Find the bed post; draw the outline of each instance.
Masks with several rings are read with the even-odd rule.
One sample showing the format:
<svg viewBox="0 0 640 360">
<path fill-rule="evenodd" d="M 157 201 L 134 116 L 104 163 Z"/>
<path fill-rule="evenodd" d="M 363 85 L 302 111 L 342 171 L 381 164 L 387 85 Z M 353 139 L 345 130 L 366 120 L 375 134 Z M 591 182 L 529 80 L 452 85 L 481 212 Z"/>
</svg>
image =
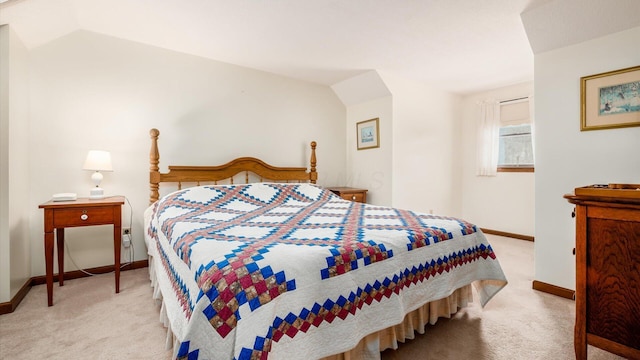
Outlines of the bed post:
<svg viewBox="0 0 640 360">
<path fill-rule="evenodd" d="M 157 201 L 159 197 L 159 182 L 160 178 L 159 167 L 159 154 L 157 142 L 159 135 L 159 130 L 152 128 L 150 131 L 151 143 L 150 156 L 149 154 L 150 166 L 150 205 Z"/>
<path fill-rule="evenodd" d="M 311 165 L 310 174 L 310 182 L 314 184 L 315 184 L 317 179 L 316 164 L 316 154 L 315 149 L 316 151 L 316 145 L 317 145 L 315 141 L 312 141 L 310 145 L 311 145 L 311 150 L 310 167 Z"/>
</svg>

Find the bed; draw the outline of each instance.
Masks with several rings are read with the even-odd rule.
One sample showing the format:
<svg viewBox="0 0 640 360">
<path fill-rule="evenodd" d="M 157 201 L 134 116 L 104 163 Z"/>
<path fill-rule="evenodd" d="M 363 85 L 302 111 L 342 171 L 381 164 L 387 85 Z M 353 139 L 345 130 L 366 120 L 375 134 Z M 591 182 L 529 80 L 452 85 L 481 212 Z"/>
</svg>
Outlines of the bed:
<svg viewBox="0 0 640 360">
<path fill-rule="evenodd" d="M 435 323 L 439 317 L 449 317 L 474 299 L 472 285 L 482 307 L 508 283 L 490 244 L 478 228 L 464 220 L 348 201 L 317 185 L 315 142 L 311 143 L 310 167 L 275 167 L 255 158 L 240 158 L 219 166 L 170 166 L 167 174 L 159 171 L 158 130 L 152 128 L 150 160 L 150 205 L 145 211 L 145 239 L 149 256 L 149 270 L 155 298 L 161 304 L 160 316 L 167 329 L 167 347 L 172 348 L 174 359 L 377 359 L 383 349 L 397 348 L 398 343 L 414 337 L 414 332 L 423 333 L 426 325 Z M 167 195 L 160 196 L 160 185 L 167 183 L 178 183 Z"/>
</svg>

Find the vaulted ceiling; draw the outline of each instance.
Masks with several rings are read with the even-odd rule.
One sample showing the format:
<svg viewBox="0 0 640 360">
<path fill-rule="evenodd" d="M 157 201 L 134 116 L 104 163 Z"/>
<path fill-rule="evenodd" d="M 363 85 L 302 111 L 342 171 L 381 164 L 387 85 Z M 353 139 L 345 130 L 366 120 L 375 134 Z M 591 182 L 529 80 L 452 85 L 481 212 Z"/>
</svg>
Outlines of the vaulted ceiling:
<svg viewBox="0 0 640 360">
<path fill-rule="evenodd" d="M 6 0 L 0 4 L 0 24 L 9 24 L 27 48 L 32 49 L 77 30 L 85 30 L 252 68 L 320 84 L 331 85 L 367 71 L 376 70 L 426 83 L 445 90 L 463 94 L 533 80 L 533 54 L 580 42 L 640 25 L 640 1 L 635 0 L 293 0 Z"/>
</svg>

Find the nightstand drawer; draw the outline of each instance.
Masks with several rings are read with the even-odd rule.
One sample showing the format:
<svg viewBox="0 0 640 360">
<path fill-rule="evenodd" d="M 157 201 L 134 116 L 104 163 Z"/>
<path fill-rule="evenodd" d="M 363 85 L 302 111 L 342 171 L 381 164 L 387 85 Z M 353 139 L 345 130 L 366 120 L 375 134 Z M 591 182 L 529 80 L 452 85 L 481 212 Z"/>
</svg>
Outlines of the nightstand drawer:
<svg viewBox="0 0 640 360">
<path fill-rule="evenodd" d="M 331 187 L 327 187 L 326 189 L 341 197 L 341 198 L 345 200 L 357 202 L 366 203 L 367 190 L 365 189 L 346 187 L 333 186 Z"/>
<path fill-rule="evenodd" d="M 346 200 L 348 200 L 356 202 L 365 202 L 365 193 L 342 193 L 344 194 L 340 194 L 340 197 Z"/>
<path fill-rule="evenodd" d="M 102 207 L 73 208 L 55 209 L 53 212 L 53 224 L 54 228 L 92 225 L 111 224 L 114 222 L 114 210 L 113 206 L 104 206 Z"/>
</svg>

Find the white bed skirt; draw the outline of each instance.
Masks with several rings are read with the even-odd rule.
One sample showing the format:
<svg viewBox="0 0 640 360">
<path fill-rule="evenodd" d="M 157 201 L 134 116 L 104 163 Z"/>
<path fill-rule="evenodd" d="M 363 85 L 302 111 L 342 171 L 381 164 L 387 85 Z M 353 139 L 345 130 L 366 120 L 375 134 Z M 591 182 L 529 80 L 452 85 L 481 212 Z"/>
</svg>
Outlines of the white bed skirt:
<svg viewBox="0 0 640 360">
<path fill-rule="evenodd" d="M 380 359 L 380 352 L 387 349 L 398 349 L 398 343 L 415 338 L 415 332 L 423 334 L 427 324 L 435 324 L 440 317 L 449 318 L 461 308 L 465 307 L 474 300 L 471 285 L 466 285 L 456 290 L 448 297 L 427 303 L 406 315 L 404 319 L 400 324 L 378 331 L 363 338 L 355 347 L 348 351 L 323 358 L 322 360 L 366 360 Z M 173 334 L 155 272 L 155 266 L 153 257 L 149 255 L 149 272 L 153 293 L 153 297 L 160 306 L 160 320 L 167 329 L 167 334 L 165 344 L 167 350 L 173 349 L 175 358 L 175 351 L 179 346 L 179 342 Z"/>
</svg>

